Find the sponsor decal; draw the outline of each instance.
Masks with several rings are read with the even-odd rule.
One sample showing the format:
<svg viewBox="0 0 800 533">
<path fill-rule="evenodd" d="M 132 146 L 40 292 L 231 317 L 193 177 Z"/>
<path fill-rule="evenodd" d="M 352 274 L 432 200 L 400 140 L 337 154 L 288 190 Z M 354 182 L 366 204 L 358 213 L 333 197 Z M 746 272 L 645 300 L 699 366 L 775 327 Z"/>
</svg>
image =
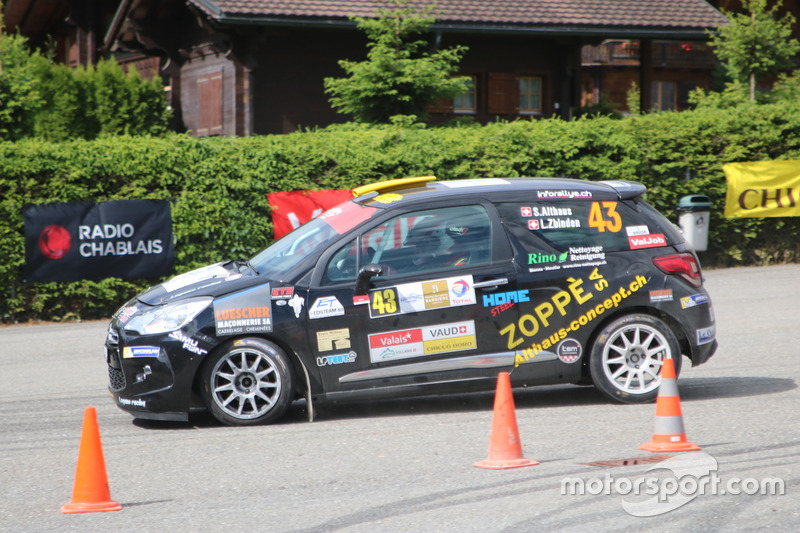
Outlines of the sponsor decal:
<svg viewBox="0 0 800 533">
<path fill-rule="evenodd" d="M 290 287 L 274 287 L 272 290 L 272 299 L 277 300 L 290 299 L 294 294 L 294 287 L 288 286 Z"/>
<path fill-rule="evenodd" d="M 535 264 L 545 264 L 559 262 L 563 262 L 567 260 L 569 254 L 568 252 L 564 252 L 560 254 L 528 253 L 528 265 Z"/>
<path fill-rule="evenodd" d="M 437 182 L 438 185 L 450 188 L 460 188 L 478 186 L 497 186 L 508 185 L 509 181 L 499 178 L 484 178 L 482 179 L 460 179 L 456 181 L 445 181 Z"/>
<path fill-rule="evenodd" d="M 344 308 L 335 296 L 329 296 L 327 297 L 321 297 L 316 300 L 309 310 L 309 318 L 314 319 L 337 316 L 341 316 L 345 314 Z"/>
<path fill-rule="evenodd" d="M 299 318 L 304 304 L 304 299 L 297 294 L 295 294 L 288 302 L 290 306 L 294 311 L 296 318 Z"/>
<path fill-rule="evenodd" d="M 482 299 L 484 307 L 491 307 L 501 305 L 508 303 L 530 302 L 529 290 L 525 289 L 523 290 L 511 291 L 499 293 L 487 294 L 483 295 Z"/>
<path fill-rule="evenodd" d="M 700 345 L 708 343 L 713 341 L 715 337 L 715 326 L 710 326 L 710 327 L 698 329 L 696 330 L 697 340 L 697 344 Z"/>
<path fill-rule="evenodd" d="M 664 289 L 662 290 L 654 290 L 650 291 L 650 302 L 652 303 L 669 301 L 673 301 L 673 294 L 671 289 Z"/>
<path fill-rule="evenodd" d="M 342 354 L 325 356 L 321 356 L 316 358 L 317 364 L 320 368 L 325 366 L 351 363 L 355 362 L 357 358 L 356 352 L 352 351 Z"/>
<path fill-rule="evenodd" d="M 592 306 L 590 302 L 597 301 L 594 291 L 601 292 L 610 286 L 608 282 L 596 268 L 586 278 L 567 278 L 567 288 L 556 293 L 550 298 L 539 303 L 532 309 L 532 313 L 522 314 L 517 320 L 500 330 L 500 334 L 506 336 L 508 349 L 516 351 L 515 367 L 530 360 L 567 338 L 569 334 L 577 331 L 591 322 L 608 310 L 615 308 L 646 285 L 648 281 L 644 276 L 638 275 L 627 286 L 622 286 L 608 297 Z M 569 314 L 567 307 L 576 304 L 581 308 L 588 307 L 586 311 L 579 315 L 566 326 L 548 333 L 546 329 L 552 325 L 550 321 L 553 316 L 565 317 Z M 520 345 L 532 339 L 536 339 L 528 348 L 518 349 Z"/>
<path fill-rule="evenodd" d="M 204 355 L 208 353 L 207 350 L 203 349 L 199 347 L 199 342 L 183 333 L 181 330 L 170 332 L 170 337 L 177 340 L 182 343 L 182 348 L 192 353 L 199 355 Z"/>
<path fill-rule="evenodd" d="M 126 358 L 147 357 L 158 357 L 160 352 L 160 348 L 153 346 L 127 346 L 123 348 L 122 358 Z"/>
<path fill-rule="evenodd" d="M 568 251 L 558 254 L 528 253 L 528 265 L 542 265 L 528 268 L 530 273 L 537 272 L 595 266 L 601 266 L 607 264 L 603 246 L 577 246 L 573 247 L 569 247 Z"/>
<path fill-rule="evenodd" d="M 541 199 L 565 199 L 584 198 L 582 199 L 592 198 L 592 193 L 589 191 L 561 190 L 556 191 L 550 190 L 543 190 L 541 191 L 537 191 L 537 197 Z"/>
<path fill-rule="evenodd" d="M 422 282 L 423 298 L 426 309 L 430 309 L 450 306 L 450 296 L 446 282 L 442 280 L 429 282 Z"/>
<path fill-rule="evenodd" d="M 577 262 L 582 261 L 605 261 L 605 254 L 603 246 L 584 246 L 580 247 L 569 247 L 569 261 Z"/>
<path fill-rule="evenodd" d="M 492 307 L 492 316 L 497 316 L 512 307 L 517 303 L 530 301 L 528 290 L 520 290 L 514 291 L 483 295 L 483 307 Z"/>
<path fill-rule="evenodd" d="M 397 201 L 402 199 L 403 197 L 402 195 L 394 193 L 385 193 L 374 197 L 372 201 L 384 204 L 389 204 Z"/>
<path fill-rule="evenodd" d="M 477 349 L 477 344 L 474 321 L 465 321 L 425 327 L 381 333 L 369 335 L 370 358 L 373 363 L 445 353 Z"/>
<path fill-rule="evenodd" d="M 690 296 L 681 298 L 680 301 L 682 308 L 689 308 L 694 307 L 698 305 L 704 304 L 709 302 L 709 297 L 705 294 L 699 293 Z"/>
<path fill-rule="evenodd" d="M 225 278 L 225 281 L 233 281 L 241 278 L 242 276 L 243 278 L 243 274 L 239 273 L 235 273 L 230 275 Z"/>
<path fill-rule="evenodd" d="M 513 307 L 516 304 L 513 302 L 509 302 L 502 304 L 492 308 L 491 311 L 492 316 L 497 316 L 507 310 Z"/>
<path fill-rule="evenodd" d="M 350 337 L 350 332 L 348 328 L 344 328 L 340 329 L 321 331 L 317 332 L 317 337 L 318 351 L 322 352 L 334 350 L 343 350 L 351 348 Z"/>
<path fill-rule="evenodd" d="M 137 305 L 127 306 L 123 308 L 117 313 L 116 318 L 123 324 L 127 322 L 138 310 Z"/>
<path fill-rule="evenodd" d="M 213 305 L 216 331 L 217 336 L 231 335 L 245 333 L 272 332 L 272 320 L 270 287 L 268 283 L 215 300 Z"/>
<path fill-rule="evenodd" d="M 474 289 L 472 276 L 462 276 L 429 281 L 404 284 L 396 286 L 373 290 L 369 293 L 370 313 L 371 318 L 417 312 L 428 310 L 476 304 L 477 300 Z"/>
<path fill-rule="evenodd" d="M 649 229 L 646 225 L 638 225 L 636 226 L 628 226 L 624 229 L 626 229 L 627 236 L 631 237 L 636 236 L 641 236 L 650 234 Z"/>
<path fill-rule="evenodd" d="M 468 296 L 469 291 L 471 287 L 471 284 L 462 279 L 453 283 L 451 287 L 451 293 L 456 300 L 463 297 Z"/>
<path fill-rule="evenodd" d="M 580 359 L 582 352 L 582 346 L 576 339 L 568 338 L 561 341 L 556 347 L 556 353 L 559 359 L 560 360 L 565 363 L 570 364 L 574 363 Z"/>
<path fill-rule="evenodd" d="M 327 223 L 339 234 L 343 234 L 370 218 L 377 210 L 375 207 L 365 206 L 352 202 L 345 202 L 322 213 L 319 218 Z"/>
<path fill-rule="evenodd" d="M 668 245 L 663 234 L 650 234 L 643 236 L 628 237 L 629 244 L 631 249 L 637 249 L 657 247 L 662 247 Z"/>
<path fill-rule="evenodd" d="M 184 273 L 162 283 L 162 287 L 168 292 L 173 292 L 192 284 L 202 281 L 220 277 L 227 277 L 229 272 L 219 263 Z"/>
<path fill-rule="evenodd" d="M 118 402 L 122 405 L 140 407 L 145 408 L 147 403 L 146 400 L 138 399 L 131 399 L 119 397 Z"/>
<path fill-rule="evenodd" d="M 370 300 L 370 299 L 369 295 L 355 295 L 353 298 L 353 304 L 356 305 L 362 305 L 369 304 Z"/>
</svg>

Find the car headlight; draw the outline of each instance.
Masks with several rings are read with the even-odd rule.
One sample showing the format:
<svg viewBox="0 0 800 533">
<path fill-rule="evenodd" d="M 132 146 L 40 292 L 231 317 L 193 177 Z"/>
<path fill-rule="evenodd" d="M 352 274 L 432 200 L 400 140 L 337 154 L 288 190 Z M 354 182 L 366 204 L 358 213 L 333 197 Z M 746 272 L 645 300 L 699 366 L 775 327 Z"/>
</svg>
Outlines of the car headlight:
<svg viewBox="0 0 800 533">
<path fill-rule="evenodd" d="M 172 303 L 144 311 L 132 318 L 123 328 L 127 331 L 133 331 L 142 334 L 157 334 L 170 332 L 180 329 L 190 322 L 212 303 L 213 297 L 203 297 Z"/>
</svg>

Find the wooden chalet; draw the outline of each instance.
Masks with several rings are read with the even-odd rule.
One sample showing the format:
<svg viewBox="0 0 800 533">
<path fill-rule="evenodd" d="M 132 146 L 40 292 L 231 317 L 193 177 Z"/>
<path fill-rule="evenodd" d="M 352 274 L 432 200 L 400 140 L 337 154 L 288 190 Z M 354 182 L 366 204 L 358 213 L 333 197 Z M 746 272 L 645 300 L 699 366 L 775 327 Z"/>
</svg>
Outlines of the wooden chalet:
<svg viewBox="0 0 800 533">
<path fill-rule="evenodd" d="M 366 57 L 366 39 L 350 16 L 373 16 L 377 8 L 392 9 L 390 0 L 5 0 L 6 22 L 11 28 L 32 25 L 34 11 L 47 11 L 43 6 L 62 6 L 58 15 L 48 11 L 50 18 L 67 17 L 82 36 L 66 38 L 61 46 L 68 62 L 80 64 L 94 61 L 100 52 L 113 53 L 120 62 L 135 66 L 145 75 L 157 71 L 169 88 L 168 96 L 182 128 L 197 136 L 271 134 L 347 121 L 349 117 L 332 110 L 323 86 L 323 78 L 345 76 L 338 64 L 339 59 L 362 60 Z M 582 105 L 592 104 L 604 93 L 621 105 L 633 81 L 641 88 L 642 108 L 680 108 L 682 94 L 696 86 L 708 87 L 714 59 L 705 45 L 706 31 L 727 23 L 725 16 L 704 0 L 439 0 L 429 40 L 434 48 L 465 44 L 469 49 L 460 64 L 460 74 L 472 78 L 472 90 L 456 99 L 432 109 L 431 120 L 438 123 L 466 115 L 481 123 L 505 119 L 559 116 L 569 120 Z M 426 6 L 426 0 L 409 0 L 410 6 Z"/>
</svg>

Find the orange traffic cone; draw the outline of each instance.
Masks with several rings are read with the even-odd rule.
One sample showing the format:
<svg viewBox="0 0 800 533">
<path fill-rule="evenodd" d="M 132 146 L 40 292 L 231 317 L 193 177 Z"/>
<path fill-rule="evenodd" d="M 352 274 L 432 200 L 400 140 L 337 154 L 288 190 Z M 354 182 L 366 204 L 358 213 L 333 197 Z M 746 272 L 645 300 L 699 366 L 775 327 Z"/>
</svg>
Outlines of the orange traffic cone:
<svg viewBox="0 0 800 533">
<path fill-rule="evenodd" d="M 684 428 L 674 365 L 672 358 L 665 358 L 662 362 L 661 378 L 656 405 L 656 417 L 654 433 L 651 442 L 639 446 L 640 449 L 652 452 L 678 452 L 700 450 L 699 446 L 687 441 Z"/>
<path fill-rule="evenodd" d="M 75 481 L 74 480 L 73 494 L 70 502 L 62 506 L 62 513 L 78 513 L 112 511 L 122 510 L 122 505 L 110 499 L 110 494 L 95 408 L 87 406 L 85 413 Z"/>
<path fill-rule="evenodd" d="M 514 401 L 511 389 L 509 373 L 501 371 L 498 376 L 498 380 L 494 405 L 494 411 L 488 458 L 484 460 L 474 463 L 475 467 L 490 469 L 506 469 L 537 465 L 537 461 L 525 459 L 522 455 L 522 450 L 515 413 Z"/>
</svg>

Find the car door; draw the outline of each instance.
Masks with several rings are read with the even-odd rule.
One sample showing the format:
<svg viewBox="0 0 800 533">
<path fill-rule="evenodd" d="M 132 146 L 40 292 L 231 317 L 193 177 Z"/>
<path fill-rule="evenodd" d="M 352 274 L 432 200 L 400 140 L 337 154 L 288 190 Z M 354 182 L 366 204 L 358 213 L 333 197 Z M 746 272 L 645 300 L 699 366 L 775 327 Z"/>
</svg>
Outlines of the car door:
<svg viewBox="0 0 800 533">
<path fill-rule="evenodd" d="M 320 375 L 327 392 L 374 392 L 378 389 L 408 391 L 450 386 L 467 381 L 479 388 L 493 387 L 498 371 L 511 369 L 515 353 L 507 349 L 499 329 L 516 312 L 513 303 L 518 296 L 516 275 L 507 238 L 491 203 L 477 203 L 450 207 L 431 206 L 407 211 L 384 218 L 322 257 L 313 277 L 308 300 L 312 350 L 316 349 Z"/>
<path fill-rule="evenodd" d="M 618 312 L 621 305 L 644 299 L 637 289 L 649 278 L 648 265 L 631 261 L 629 236 L 639 231 L 650 233 L 646 225 L 611 192 L 603 196 L 596 192 L 588 197 L 518 201 L 498 204 L 498 208 L 515 250 L 515 260 L 520 266 L 519 286 L 530 297 L 528 302 L 521 306 L 516 323 L 510 323 L 504 331 L 508 347 L 515 349 L 518 355 L 515 377 L 526 384 L 578 381 L 582 379 L 582 364 L 588 357 L 595 328 L 610 316 Z"/>
</svg>

